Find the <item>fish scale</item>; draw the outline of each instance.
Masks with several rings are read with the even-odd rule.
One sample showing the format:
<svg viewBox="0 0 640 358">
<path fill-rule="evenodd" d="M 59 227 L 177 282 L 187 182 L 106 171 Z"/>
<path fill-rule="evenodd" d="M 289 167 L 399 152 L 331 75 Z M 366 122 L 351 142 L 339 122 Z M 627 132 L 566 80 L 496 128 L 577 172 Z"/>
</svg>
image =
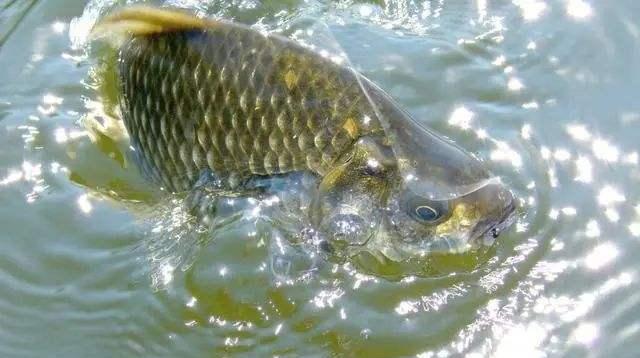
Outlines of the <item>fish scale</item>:
<svg viewBox="0 0 640 358">
<path fill-rule="evenodd" d="M 141 148 L 140 158 L 146 161 L 153 178 L 172 191 L 185 191 L 191 188 L 203 170 L 209 169 L 224 179 L 245 179 L 253 175 L 272 175 L 307 169 L 322 176 L 341 154 L 347 151 L 358 136 L 381 128 L 375 125 L 363 125 L 362 118 L 375 116 L 366 101 L 353 73 L 291 42 L 278 38 L 270 38 L 244 27 L 230 24 L 204 30 L 175 31 L 131 38 L 121 46 L 120 76 L 122 80 L 122 105 L 125 122 L 135 143 Z"/>
<path fill-rule="evenodd" d="M 282 206 L 293 209 L 288 235 L 290 240 L 304 240 L 300 227 L 312 230 L 336 252 L 352 256 L 364 251 L 396 261 L 424 257 L 432 252 L 459 252 L 490 243 L 510 224 L 515 205 L 514 197 L 475 157 L 454 144 L 422 127 L 383 90 L 348 66 L 343 66 L 288 39 L 275 35 L 265 35 L 247 26 L 216 20 L 202 19 L 178 10 L 133 6 L 115 12 L 97 24 L 91 33 L 113 35 L 120 52 L 121 113 L 141 169 L 170 192 L 186 192 L 186 205 L 189 211 L 205 221 L 215 217 L 218 198 L 278 193 L 279 202 L 293 201 Z M 302 202 L 292 197 L 300 194 L 306 197 Z"/>
</svg>

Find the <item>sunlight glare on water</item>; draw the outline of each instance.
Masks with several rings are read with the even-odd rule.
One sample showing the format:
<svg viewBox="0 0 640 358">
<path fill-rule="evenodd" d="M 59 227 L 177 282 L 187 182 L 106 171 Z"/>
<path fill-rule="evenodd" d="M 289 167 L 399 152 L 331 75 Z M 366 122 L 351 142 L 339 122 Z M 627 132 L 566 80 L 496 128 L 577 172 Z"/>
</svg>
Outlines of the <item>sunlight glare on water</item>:
<svg viewBox="0 0 640 358">
<path fill-rule="evenodd" d="M 416 262 L 394 262 L 373 256 L 333 257 L 323 250 L 319 237 L 297 226 L 300 209 L 309 209 L 296 186 L 287 187 L 291 197 L 235 198 L 217 203 L 218 215 L 198 222 L 185 208 L 185 197 L 168 195 L 142 179 L 131 156 L 131 146 L 119 115 L 114 54 L 87 37 L 98 18 L 124 2 L 109 0 L 65 1 L 11 1 L 0 7 L 0 201 L 0 273 L 0 356 L 141 356 L 222 356 L 585 357 L 632 357 L 640 348 L 637 254 L 640 247 L 640 173 L 637 139 L 640 121 L 637 100 L 640 56 L 637 6 L 634 1 L 545 0 L 477 1 L 284 1 L 280 2 L 181 0 L 159 2 L 188 9 L 200 15 L 243 22 L 266 34 L 274 32 L 292 38 L 337 63 L 353 66 L 390 93 L 418 122 L 449 138 L 482 160 L 515 194 L 518 205 L 515 223 L 488 249 L 460 254 L 426 255 Z M 286 232 L 302 233 L 304 240 L 290 241 Z"/>
<path fill-rule="evenodd" d="M 534 21 L 540 18 L 547 8 L 547 5 L 545 1 L 535 0 L 513 0 L 513 4 L 519 7 L 525 20 L 530 21 Z"/>
<path fill-rule="evenodd" d="M 583 0 L 567 0 L 566 10 L 568 15 L 577 19 L 586 19 L 592 15 L 592 9 L 588 2 L 586 2 Z"/>
</svg>

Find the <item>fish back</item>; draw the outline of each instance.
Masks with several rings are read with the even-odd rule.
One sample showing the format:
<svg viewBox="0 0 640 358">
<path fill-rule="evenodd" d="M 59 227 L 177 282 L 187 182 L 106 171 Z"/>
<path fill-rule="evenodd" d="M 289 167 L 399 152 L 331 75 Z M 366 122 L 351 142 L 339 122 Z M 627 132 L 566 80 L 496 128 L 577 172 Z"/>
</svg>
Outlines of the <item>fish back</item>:
<svg viewBox="0 0 640 358">
<path fill-rule="evenodd" d="M 270 175 L 306 170 L 322 175 L 327 172 L 340 154 L 345 153 L 358 137 L 381 129 L 374 120 L 375 116 L 354 73 L 289 40 L 276 36 L 267 36 L 246 26 L 221 22 L 213 22 L 203 25 L 190 25 L 183 28 L 168 25 L 165 31 L 146 31 L 129 37 L 120 47 L 121 106 L 125 123 L 146 173 L 171 191 L 189 190 L 202 171 L 208 169 L 230 182 L 239 182 L 253 175 Z"/>
</svg>

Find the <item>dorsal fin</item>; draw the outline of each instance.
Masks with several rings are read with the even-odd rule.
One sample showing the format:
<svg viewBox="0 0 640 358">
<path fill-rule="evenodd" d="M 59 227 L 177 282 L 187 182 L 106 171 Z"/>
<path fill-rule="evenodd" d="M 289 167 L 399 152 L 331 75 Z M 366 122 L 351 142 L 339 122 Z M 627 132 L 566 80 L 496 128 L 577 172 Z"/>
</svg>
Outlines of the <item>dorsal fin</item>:
<svg viewBox="0 0 640 358">
<path fill-rule="evenodd" d="M 109 36 L 142 36 L 166 32 L 195 29 L 205 29 L 215 27 L 220 24 L 214 20 L 201 18 L 177 9 L 162 8 L 140 5 L 136 5 L 122 8 L 110 14 L 97 23 L 93 28 L 90 35 L 94 38 Z"/>
</svg>

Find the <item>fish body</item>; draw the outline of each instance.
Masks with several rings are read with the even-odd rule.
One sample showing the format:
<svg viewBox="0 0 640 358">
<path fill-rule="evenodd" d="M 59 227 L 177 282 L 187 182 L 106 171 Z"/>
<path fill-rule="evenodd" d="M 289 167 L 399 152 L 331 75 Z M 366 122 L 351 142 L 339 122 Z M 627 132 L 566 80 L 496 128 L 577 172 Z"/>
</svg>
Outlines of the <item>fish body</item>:
<svg viewBox="0 0 640 358">
<path fill-rule="evenodd" d="M 403 257 L 430 250 L 436 236 L 468 243 L 504 223 L 513 210 L 513 199 L 508 191 L 495 182 L 479 161 L 458 147 L 420 126 L 382 89 L 349 67 L 338 64 L 286 38 L 264 34 L 244 25 L 197 18 L 180 11 L 145 7 L 129 7 L 110 15 L 99 24 L 95 33 L 117 32 L 125 35 L 119 46 L 120 105 L 123 119 L 141 168 L 151 178 L 171 192 L 188 192 L 208 173 L 219 189 L 250 192 L 261 179 L 297 172 L 306 172 L 318 178 L 317 190 L 309 215 L 310 222 L 331 241 L 357 246 L 376 241 L 376 249 L 388 256 Z"/>
<path fill-rule="evenodd" d="M 203 170 L 208 169 L 220 176 L 241 181 L 253 175 L 272 175 L 307 169 L 321 176 L 327 175 L 339 157 L 361 136 L 385 134 L 354 73 L 292 42 L 279 37 L 268 36 L 244 26 L 227 23 L 201 30 L 185 30 L 133 37 L 121 46 L 120 76 L 121 80 L 123 118 L 135 145 L 139 148 L 154 177 L 171 191 L 185 191 L 191 188 Z"/>
</svg>

